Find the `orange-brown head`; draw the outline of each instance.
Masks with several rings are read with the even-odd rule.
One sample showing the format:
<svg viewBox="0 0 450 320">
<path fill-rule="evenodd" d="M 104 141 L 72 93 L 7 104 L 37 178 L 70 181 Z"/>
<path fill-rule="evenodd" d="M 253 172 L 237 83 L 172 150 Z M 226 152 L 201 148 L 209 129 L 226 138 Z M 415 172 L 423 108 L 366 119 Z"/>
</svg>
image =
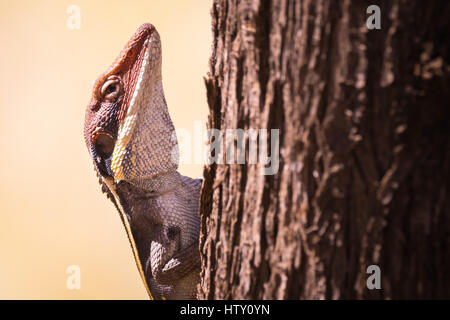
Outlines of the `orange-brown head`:
<svg viewBox="0 0 450 320">
<path fill-rule="evenodd" d="M 135 90 L 141 68 L 144 61 L 144 55 L 151 41 L 150 40 L 153 35 L 157 33 L 154 27 L 150 24 L 143 24 L 138 29 L 126 45 L 122 51 L 110 67 L 95 81 L 91 99 L 86 110 L 84 132 L 85 141 L 98 172 L 103 177 L 108 176 L 112 177 L 110 165 L 113 151 L 118 134 L 119 127 L 126 114 Z"/>
</svg>

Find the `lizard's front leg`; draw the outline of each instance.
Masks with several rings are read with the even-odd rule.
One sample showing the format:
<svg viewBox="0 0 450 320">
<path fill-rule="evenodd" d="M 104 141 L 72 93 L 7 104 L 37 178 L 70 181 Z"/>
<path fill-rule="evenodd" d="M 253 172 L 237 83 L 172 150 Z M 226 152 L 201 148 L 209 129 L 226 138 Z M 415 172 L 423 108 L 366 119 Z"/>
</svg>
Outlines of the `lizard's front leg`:
<svg viewBox="0 0 450 320">
<path fill-rule="evenodd" d="M 198 214 L 198 203 L 201 181 L 182 176 L 177 173 L 172 173 L 158 178 L 169 183 L 147 182 L 158 195 L 149 198 L 147 204 L 149 209 L 147 213 L 149 218 L 156 226 L 153 231 L 153 235 L 149 250 L 149 256 L 145 266 L 146 276 L 151 277 L 160 285 L 172 285 L 181 279 L 199 271 L 200 267 L 200 260 L 198 244 L 198 239 L 200 224 L 200 218 Z"/>
<path fill-rule="evenodd" d="M 174 282 L 174 279 L 182 278 L 201 267 L 200 266 L 200 259 L 198 245 L 198 241 L 189 246 L 175 253 L 174 252 L 175 243 L 173 241 L 168 246 L 161 242 L 153 241 L 151 245 L 150 264 L 147 266 L 147 272 L 152 274 L 153 278 L 159 283 L 165 285 L 169 285 Z M 148 271 L 148 267 L 152 268 Z"/>
</svg>

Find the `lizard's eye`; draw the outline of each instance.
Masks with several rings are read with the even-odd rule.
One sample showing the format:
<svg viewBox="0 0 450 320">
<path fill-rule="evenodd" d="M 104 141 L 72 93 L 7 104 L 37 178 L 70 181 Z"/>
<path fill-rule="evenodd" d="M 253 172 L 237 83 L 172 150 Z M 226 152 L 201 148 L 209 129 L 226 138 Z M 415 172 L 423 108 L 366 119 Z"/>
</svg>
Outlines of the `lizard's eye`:
<svg viewBox="0 0 450 320">
<path fill-rule="evenodd" d="M 100 92 L 102 97 L 110 101 L 114 101 L 118 98 L 121 91 L 121 82 L 118 76 L 113 75 L 108 78 L 101 88 Z"/>
</svg>

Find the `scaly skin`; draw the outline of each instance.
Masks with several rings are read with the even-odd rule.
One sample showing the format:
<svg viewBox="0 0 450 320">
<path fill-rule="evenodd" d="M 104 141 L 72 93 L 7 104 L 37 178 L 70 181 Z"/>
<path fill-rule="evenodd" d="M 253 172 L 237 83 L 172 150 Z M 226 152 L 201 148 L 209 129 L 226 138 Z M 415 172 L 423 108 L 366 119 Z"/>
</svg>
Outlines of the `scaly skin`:
<svg viewBox="0 0 450 320">
<path fill-rule="evenodd" d="M 104 191 L 117 207 L 129 238 L 138 268 L 151 298 L 162 299 L 194 299 L 196 295 L 196 286 L 199 281 L 200 262 L 198 243 L 199 227 L 198 204 L 201 181 L 180 175 L 177 171 L 178 163 L 178 146 L 176 137 L 164 97 L 161 74 L 161 45 L 159 36 L 153 25 L 145 24 L 138 29 L 110 68 L 97 79 L 94 85 L 91 101 L 87 107 L 84 134 L 86 143 Z"/>
</svg>

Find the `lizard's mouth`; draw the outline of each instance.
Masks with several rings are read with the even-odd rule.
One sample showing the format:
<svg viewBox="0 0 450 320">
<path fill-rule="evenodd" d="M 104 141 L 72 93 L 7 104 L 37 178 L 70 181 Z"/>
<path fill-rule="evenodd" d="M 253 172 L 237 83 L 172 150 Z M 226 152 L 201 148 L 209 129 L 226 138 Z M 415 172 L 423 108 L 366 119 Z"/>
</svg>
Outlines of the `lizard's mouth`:
<svg viewBox="0 0 450 320">
<path fill-rule="evenodd" d="M 112 154 L 114 147 L 115 140 L 112 135 L 106 132 L 98 132 L 93 139 L 93 144 L 91 150 L 91 154 L 94 160 L 94 163 L 98 170 L 101 176 L 105 177 L 108 176 L 112 176 L 112 172 L 110 167 L 111 163 Z"/>
</svg>

